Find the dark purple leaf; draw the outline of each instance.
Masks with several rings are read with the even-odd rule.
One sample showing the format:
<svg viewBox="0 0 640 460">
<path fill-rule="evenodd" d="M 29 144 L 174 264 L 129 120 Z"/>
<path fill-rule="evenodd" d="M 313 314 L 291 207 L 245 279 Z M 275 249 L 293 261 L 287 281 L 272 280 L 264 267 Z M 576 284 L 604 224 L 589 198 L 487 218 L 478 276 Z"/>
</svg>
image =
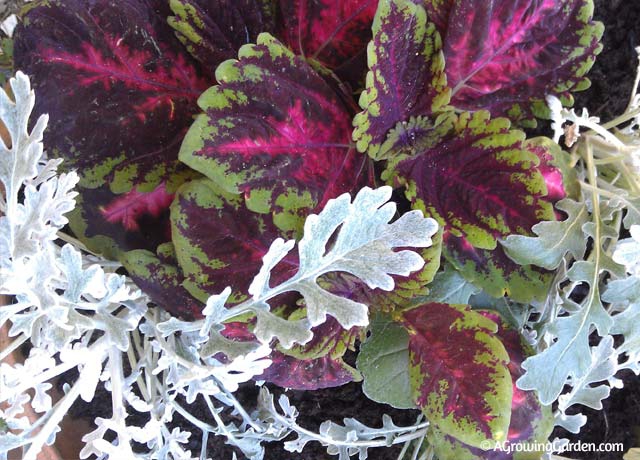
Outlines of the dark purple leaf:
<svg viewBox="0 0 640 460">
<path fill-rule="evenodd" d="M 355 380 L 359 380 L 359 375 L 356 370 L 348 365 L 341 359 L 334 359 L 327 355 L 319 358 L 311 359 L 300 359 L 274 351 L 269 357 L 274 363 L 260 376 L 254 377 L 258 380 L 264 380 L 286 388 L 298 390 L 311 390 L 341 386 Z"/>
<path fill-rule="evenodd" d="M 144 249 L 152 251 L 160 244 L 170 241 L 169 207 L 174 195 L 167 192 L 163 183 L 151 192 L 139 192 L 135 190 L 118 196 L 109 190 L 109 186 L 105 184 L 97 188 L 83 188 L 81 194 L 76 198 L 77 206 L 69 215 L 70 227 L 82 240 L 88 248 L 108 258 L 116 259 L 126 249 Z"/>
<path fill-rule="evenodd" d="M 356 338 L 362 333 L 361 328 L 355 327 L 348 331 L 343 329 L 335 319 L 328 317 L 326 322 L 312 329 L 313 339 L 303 346 L 296 346 L 288 350 L 275 351 L 269 356 L 274 362 L 263 374 L 255 379 L 263 379 L 283 387 L 301 390 L 312 390 L 339 386 L 361 378 L 357 370 L 345 363 L 342 358 L 347 349 L 353 350 Z"/>
<path fill-rule="evenodd" d="M 128 271 L 129 275 L 134 281 L 153 302 L 174 316 L 190 320 L 202 317 L 202 311 L 205 305 L 193 297 L 182 285 L 184 278 L 175 258 L 171 242 L 158 247 L 157 255 L 149 251 L 143 250 L 137 250 L 126 252 L 121 258 L 122 263 Z"/>
<path fill-rule="evenodd" d="M 373 24 L 373 38 L 368 52 L 370 72 L 367 76 L 366 88 L 360 98 L 360 104 L 363 110 L 354 120 L 355 129 L 353 135 L 360 151 L 365 151 L 375 159 L 384 159 L 385 151 L 379 151 L 390 130 L 400 122 L 409 122 L 411 118 L 436 112 L 448 103 L 449 95 L 444 72 L 445 63 L 442 56 L 440 37 L 434 25 L 428 21 L 424 9 L 410 0 L 382 0 Z"/>
<path fill-rule="evenodd" d="M 445 0 L 425 2 L 431 18 L 435 22 L 442 37 L 448 83 L 452 91 L 451 105 L 464 110 L 488 109 L 495 116 L 507 116 L 515 122 L 531 125 L 535 124 L 534 117 L 549 117 L 544 97 L 550 94 L 557 96 L 566 104 L 572 104 L 571 92 L 588 88 L 589 83 L 585 76 L 601 49 L 602 24 L 592 21 L 593 0 Z"/>
<path fill-rule="evenodd" d="M 16 32 L 15 45 L 15 66 L 29 74 L 38 97 L 36 112 L 49 114 L 51 123 L 44 140 L 51 152 L 66 159 L 66 167 L 78 169 L 82 177 L 81 185 L 92 189 L 108 182 L 113 193 L 124 193 L 140 185 L 148 192 L 173 175 L 176 168 L 178 148 L 197 108 L 195 101 L 209 83 L 198 76 L 197 69 L 184 53 L 172 30 L 166 23 L 166 18 L 156 12 L 156 2 L 149 0 L 130 0 L 119 2 L 104 0 L 68 0 L 45 2 L 31 9 Z"/>
<path fill-rule="evenodd" d="M 245 44 L 254 42 L 260 32 L 273 32 L 275 25 L 275 1 L 269 0 L 170 0 L 170 6 L 175 16 L 169 17 L 169 23 L 176 31 L 178 37 L 188 50 L 202 65 L 203 69 L 213 76 L 217 64 L 227 59 L 235 58 L 240 47 Z"/>
<path fill-rule="evenodd" d="M 209 83 L 198 76 L 198 69 L 186 54 L 166 21 L 169 6 L 158 0 L 130 0 L 119 2 L 104 0 L 55 0 L 37 4 L 30 9 L 15 34 L 15 67 L 29 74 L 36 93 L 36 112 L 50 114 L 50 125 L 44 141 L 51 155 L 65 158 L 64 167 L 78 170 L 81 177 L 80 188 L 82 199 L 74 231 L 95 250 L 113 258 L 121 250 L 140 248 L 155 249 L 157 243 L 167 241 L 164 235 L 153 235 L 147 243 L 149 229 L 140 226 L 140 219 L 151 220 L 159 218 L 167 204 L 157 187 L 164 186 L 170 195 L 189 173 L 177 161 L 179 146 L 197 108 L 196 99 Z M 151 233 L 161 233 L 156 226 Z"/>
<path fill-rule="evenodd" d="M 282 20 L 279 36 L 296 54 L 319 61 L 330 69 L 337 69 L 362 55 L 371 37 L 371 25 L 379 0 L 279 0 Z"/>
</svg>

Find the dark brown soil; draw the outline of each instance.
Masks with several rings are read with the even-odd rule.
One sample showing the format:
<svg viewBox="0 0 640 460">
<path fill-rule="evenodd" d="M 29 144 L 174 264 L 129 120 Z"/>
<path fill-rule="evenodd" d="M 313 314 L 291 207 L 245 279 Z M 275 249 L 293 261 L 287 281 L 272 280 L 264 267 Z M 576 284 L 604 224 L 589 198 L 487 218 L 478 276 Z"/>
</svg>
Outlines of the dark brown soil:
<svg viewBox="0 0 640 460">
<path fill-rule="evenodd" d="M 576 96 L 575 108 L 588 107 L 591 114 L 607 120 L 624 110 L 627 103 L 637 63 L 637 56 L 634 47 L 640 44 L 640 0 L 595 0 L 595 18 L 605 23 L 604 49 L 589 75 L 593 83 L 592 88 Z M 310 392 L 288 391 L 288 395 L 301 414 L 299 422 L 308 429 L 316 430 L 321 422 L 328 419 L 339 422 L 345 417 L 353 417 L 370 426 L 379 426 L 382 414 L 387 413 L 400 425 L 414 423 L 418 411 L 397 411 L 388 406 L 374 403 L 363 395 L 359 384 L 352 383 L 338 388 Z M 572 435 L 558 428 L 551 437 L 569 437 L 572 441 L 595 442 L 623 442 L 626 448 L 639 445 L 634 428 L 640 426 L 640 378 L 630 374 L 623 376 L 626 384 L 622 390 L 614 390 L 611 397 L 604 402 L 604 410 L 598 411 L 585 409 L 581 411 L 589 416 L 588 422 L 579 435 Z M 316 443 L 309 443 L 302 454 L 286 452 L 280 444 L 269 445 L 265 460 L 321 460 L 335 458 L 326 454 L 325 448 Z M 222 459 L 230 459 L 232 450 L 222 439 L 210 439 L 209 456 Z M 377 460 L 396 460 L 399 448 L 373 449 L 369 458 Z M 250 409 L 257 395 L 256 386 L 248 385 L 240 389 L 237 395 Z M 623 457 L 621 453 L 605 454 L 594 453 L 571 457 L 586 460 L 618 460 Z M 77 406 L 76 413 L 92 417 L 101 412 L 97 407 L 90 408 Z M 200 452 L 199 439 L 192 439 L 192 453 Z M 101 415 L 108 415 L 111 407 L 106 407 Z M 198 407 L 194 407 L 194 415 L 198 416 Z M 179 423 L 183 422 L 178 415 L 175 421 Z M 277 393 L 283 390 L 273 389 Z M 204 412 L 199 416 L 205 417 Z"/>
</svg>

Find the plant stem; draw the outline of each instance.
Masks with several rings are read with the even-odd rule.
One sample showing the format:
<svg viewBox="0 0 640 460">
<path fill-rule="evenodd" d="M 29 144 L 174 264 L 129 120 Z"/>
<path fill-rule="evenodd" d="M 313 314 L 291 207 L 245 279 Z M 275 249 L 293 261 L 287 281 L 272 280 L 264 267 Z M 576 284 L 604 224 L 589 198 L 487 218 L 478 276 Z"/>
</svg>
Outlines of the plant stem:
<svg viewBox="0 0 640 460">
<path fill-rule="evenodd" d="M 32 440 L 27 451 L 22 460 L 36 460 L 38 455 L 44 444 L 50 437 L 53 432 L 69 410 L 72 405 L 77 399 L 82 391 L 82 387 L 88 383 L 90 373 L 88 370 L 83 370 L 80 374 L 79 378 L 70 390 L 56 405 L 56 406 L 44 416 L 49 418 L 38 433 Z"/>
</svg>

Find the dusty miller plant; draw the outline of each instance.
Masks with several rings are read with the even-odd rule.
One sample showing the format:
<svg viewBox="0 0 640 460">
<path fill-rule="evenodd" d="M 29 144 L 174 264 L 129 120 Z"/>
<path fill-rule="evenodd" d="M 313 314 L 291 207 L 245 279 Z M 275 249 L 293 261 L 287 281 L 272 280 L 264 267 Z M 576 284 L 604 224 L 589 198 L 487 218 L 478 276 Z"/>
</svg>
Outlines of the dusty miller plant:
<svg viewBox="0 0 640 460">
<path fill-rule="evenodd" d="M 263 372 L 271 363 L 269 342 L 276 336 L 284 345 L 309 341 L 311 326 L 323 323 L 329 313 L 347 327 L 368 324 L 367 307 L 323 290 L 316 282 L 319 276 L 336 270 L 347 271 L 373 288 L 393 289 L 391 274 L 405 275 L 422 267 L 424 260 L 412 250 L 392 251 L 396 248 L 428 247 L 438 225 L 416 210 L 389 224 L 395 212 L 390 188 L 362 189 L 353 200 L 346 194 L 328 202 L 323 211 L 307 218 L 304 235 L 297 245 L 301 266 L 295 275 L 277 286 L 269 286 L 270 271 L 295 245 L 294 241 L 275 240 L 250 288 L 250 299 L 231 308 L 224 308 L 229 289 L 208 300 L 202 321 L 180 321 L 156 308 L 148 308 L 149 299 L 126 277 L 115 273 L 119 265 L 87 254 L 79 243 L 60 231 L 68 221 L 63 215 L 74 207 L 76 173 L 56 174 L 61 160 L 49 160 L 43 153 L 42 137 L 48 118 L 42 115 L 29 131 L 29 120 L 35 97 L 27 77 L 20 72 L 10 81 L 14 100 L 0 91 L 0 116 L 10 135 L 10 147 L 3 145 L 0 154 L 0 178 L 6 190 L 0 204 L 3 215 L 0 219 L 0 292 L 16 300 L 0 309 L 0 325 L 8 325 L 11 342 L 0 354 L 3 359 L 29 341 L 32 348 L 22 364 L 0 363 L 0 458 L 6 458 L 9 451 L 22 448 L 24 459 L 35 459 L 42 446 L 54 442 L 61 421 L 75 400 L 93 401 L 97 385 L 103 384 L 111 394 L 113 416 L 94 420 L 97 428 L 83 437 L 82 458 L 151 458 L 166 459 L 207 458 L 207 436 L 223 435 L 250 459 L 264 458 L 262 442 L 281 440 L 296 431 L 298 438 L 284 445 L 291 451 L 300 451 L 311 440 L 328 446 L 328 452 L 344 460 L 357 453 L 364 459 L 368 448 L 423 438 L 428 425 L 425 421 L 409 427 L 398 427 L 386 416 L 382 428 L 369 428 L 350 418 L 343 426 L 326 421 L 315 434 L 297 424 L 298 411 L 281 395 L 277 407 L 268 391 L 262 388 L 257 411 L 249 414 L 233 395 L 240 384 Z M 219 334 L 222 321 L 248 311 L 256 313 L 259 345 L 236 343 Z M 269 300 L 285 291 L 299 291 L 308 302 L 308 316 L 295 323 L 285 321 L 270 313 Z M 49 394 L 56 377 L 75 368 L 80 376 L 55 402 Z M 193 417 L 188 407 L 200 396 L 207 403 L 214 424 Z M 193 434 L 202 436 L 202 452 L 193 454 L 182 446 Z M 185 431 L 170 425 L 176 412 L 193 424 L 193 431 Z M 149 415 L 145 426 L 134 426 L 128 418 L 130 409 Z M 225 422 L 219 412 L 229 406 L 242 423 Z M 40 417 L 34 422 L 24 417 L 24 407 L 29 403 Z M 132 442 L 145 444 L 146 452 L 133 452 Z M 221 351 L 229 358 L 224 363 L 211 357 Z M 104 438 L 108 430 L 116 435 L 112 442 Z"/>
<path fill-rule="evenodd" d="M 557 272 L 546 300 L 533 310 L 540 315 L 529 324 L 540 352 L 524 361 L 525 374 L 518 382 L 519 388 L 536 390 L 544 404 L 556 402 L 555 424 L 577 434 L 587 419 L 581 412 L 566 413 L 571 406 L 582 405 L 602 410 L 602 401 L 608 397 L 612 388 L 623 388 L 619 372 L 626 369 L 640 375 L 639 334 L 638 316 L 640 305 L 640 143 L 640 98 L 638 91 L 639 68 L 627 108 L 624 113 L 604 124 L 583 109 L 581 114 L 563 108 L 557 98 L 549 97 L 555 142 L 563 141 L 571 150 L 572 166 L 576 172 L 578 186 L 569 197 L 559 202 L 556 206 L 566 214 L 562 221 L 540 223 L 533 227 L 536 237 L 510 236 L 503 242 L 509 255 L 520 263 L 532 263 Z"/>
</svg>

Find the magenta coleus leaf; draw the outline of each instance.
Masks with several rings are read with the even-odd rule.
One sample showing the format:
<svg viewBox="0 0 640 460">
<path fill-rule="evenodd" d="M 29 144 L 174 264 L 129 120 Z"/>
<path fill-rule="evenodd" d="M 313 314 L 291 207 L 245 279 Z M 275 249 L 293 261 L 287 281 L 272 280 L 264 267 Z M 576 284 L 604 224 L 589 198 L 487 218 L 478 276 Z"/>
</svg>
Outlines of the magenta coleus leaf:
<svg viewBox="0 0 640 460">
<path fill-rule="evenodd" d="M 27 72 L 38 95 L 35 111 L 50 114 L 50 126 L 44 137 L 50 155 L 65 158 L 64 166 L 79 171 L 82 201 L 71 228 L 96 251 L 114 258 L 121 249 L 145 248 L 153 250 L 158 243 L 157 228 L 145 229 L 139 222 L 157 220 L 168 205 L 158 188 L 163 184 L 168 195 L 185 179 L 186 168 L 178 163 L 177 155 L 181 141 L 197 109 L 195 101 L 209 83 L 198 76 L 198 70 L 175 37 L 173 31 L 166 23 L 167 5 L 159 0 L 129 0 L 117 3 L 105 0 L 55 0 L 36 4 L 29 10 L 15 34 L 14 67 Z"/>
<path fill-rule="evenodd" d="M 381 146 L 390 131 L 398 122 L 409 121 L 411 117 L 430 114 L 442 109 L 449 99 L 449 92 L 446 83 L 440 37 L 434 25 L 428 21 L 424 8 L 408 0 L 381 0 L 373 25 L 373 38 L 368 49 L 368 63 L 370 70 L 367 76 L 366 89 L 361 93 L 360 102 L 363 111 L 355 117 L 353 137 L 360 151 L 367 151 L 372 158 L 383 159 L 385 152 L 380 152 Z"/>
<path fill-rule="evenodd" d="M 176 256 L 185 278 L 183 284 L 188 291 L 202 302 L 206 302 L 209 296 L 220 292 L 229 285 L 234 290 L 229 303 L 235 303 L 246 298 L 250 282 L 258 273 L 262 264 L 262 258 L 267 252 L 272 241 L 278 237 L 291 238 L 292 234 L 286 234 L 276 227 L 270 215 L 256 213 L 246 209 L 244 196 L 225 192 L 208 179 L 202 179 L 189 182 L 180 188 L 171 209 L 172 239 L 176 249 Z M 273 282 L 279 282 L 294 274 L 298 267 L 295 254 L 291 254 L 273 269 L 272 276 Z"/>
<path fill-rule="evenodd" d="M 279 0 L 282 22 L 279 28 L 278 35 L 296 54 L 319 61 L 330 69 L 337 69 L 364 54 L 367 44 L 371 37 L 371 25 L 379 0 Z"/>
<path fill-rule="evenodd" d="M 364 185 L 362 172 L 367 160 L 357 153 L 350 141 L 352 112 L 341 95 L 302 58 L 298 57 L 268 34 L 260 34 L 257 45 L 246 45 L 240 49 L 239 60 L 227 60 L 217 68 L 216 77 L 220 84 L 207 90 L 198 101 L 205 113 L 199 116 L 187 134 L 180 153 L 180 159 L 189 166 L 207 176 L 226 191 L 233 193 L 244 192 L 250 209 L 264 213 L 274 213 L 276 225 L 288 230 L 295 227 L 299 218 L 305 216 L 309 210 L 322 205 L 329 199 Z"/>
<path fill-rule="evenodd" d="M 511 416 L 512 382 L 508 369 L 509 357 L 503 345 L 495 335 L 498 325 L 466 306 L 437 303 L 429 303 L 403 313 L 403 322 L 410 335 L 409 344 L 411 385 L 417 405 L 421 408 L 429 420 L 441 431 L 472 446 L 479 446 L 486 440 L 502 441 L 506 439 Z"/>
<path fill-rule="evenodd" d="M 508 116 L 512 121 L 527 125 L 535 125 L 535 117 L 549 117 L 544 97 L 549 94 L 557 96 L 566 104 L 572 104 L 571 92 L 588 88 L 589 83 L 585 76 L 601 49 L 602 24 L 592 20 L 593 0 L 448 0 L 440 1 L 428 0 L 425 4 L 442 37 L 448 83 L 452 91 L 451 104 L 459 109 L 468 110 L 487 109 L 494 116 Z"/>
<path fill-rule="evenodd" d="M 446 460 L 537 460 L 545 453 L 544 447 L 553 428 L 553 415 L 550 407 L 541 404 L 534 391 L 523 391 L 516 386 L 515 381 L 524 373 L 520 365 L 528 355 L 532 353 L 517 331 L 507 328 L 497 315 L 481 312 L 499 325 L 497 335 L 508 352 L 510 360 L 508 366 L 513 384 L 513 396 L 511 404 L 511 420 L 508 432 L 507 438 L 512 447 L 518 444 L 531 446 L 529 452 L 511 452 L 501 449 L 483 450 L 463 443 L 451 436 L 445 434 L 436 428 L 428 434 L 429 441 L 434 448 L 439 459 Z"/>
<path fill-rule="evenodd" d="M 272 32 L 275 26 L 276 6 L 275 1 L 269 0 L 168 0 L 174 16 L 169 17 L 169 23 L 176 31 L 177 36 L 191 54 L 202 64 L 203 70 L 210 72 L 212 78 L 216 65 L 224 60 L 236 57 L 239 48 L 246 43 L 253 43 L 260 32 Z"/>
<path fill-rule="evenodd" d="M 416 140 L 418 147 L 416 155 L 402 154 L 390 161 L 383 177 L 392 184 L 403 184 L 406 188 L 406 194 L 414 206 L 439 221 L 445 231 L 463 238 L 474 248 L 493 249 L 497 244 L 497 238 L 514 233 L 529 233 L 532 226 L 540 221 L 553 218 L 553 209 L 546 197 L 547 191 L 544 179 L 538 167 L 540 160 L 536 151 L 540 146 L 527 141 L 523 132 L 511 129 L 508 119 L 490 119 L 488 112 L 480 111 L 472 114 L 467 112 L 453 119 L 451 131 L 439 140 L 421 144 Z"/>
</svg>

